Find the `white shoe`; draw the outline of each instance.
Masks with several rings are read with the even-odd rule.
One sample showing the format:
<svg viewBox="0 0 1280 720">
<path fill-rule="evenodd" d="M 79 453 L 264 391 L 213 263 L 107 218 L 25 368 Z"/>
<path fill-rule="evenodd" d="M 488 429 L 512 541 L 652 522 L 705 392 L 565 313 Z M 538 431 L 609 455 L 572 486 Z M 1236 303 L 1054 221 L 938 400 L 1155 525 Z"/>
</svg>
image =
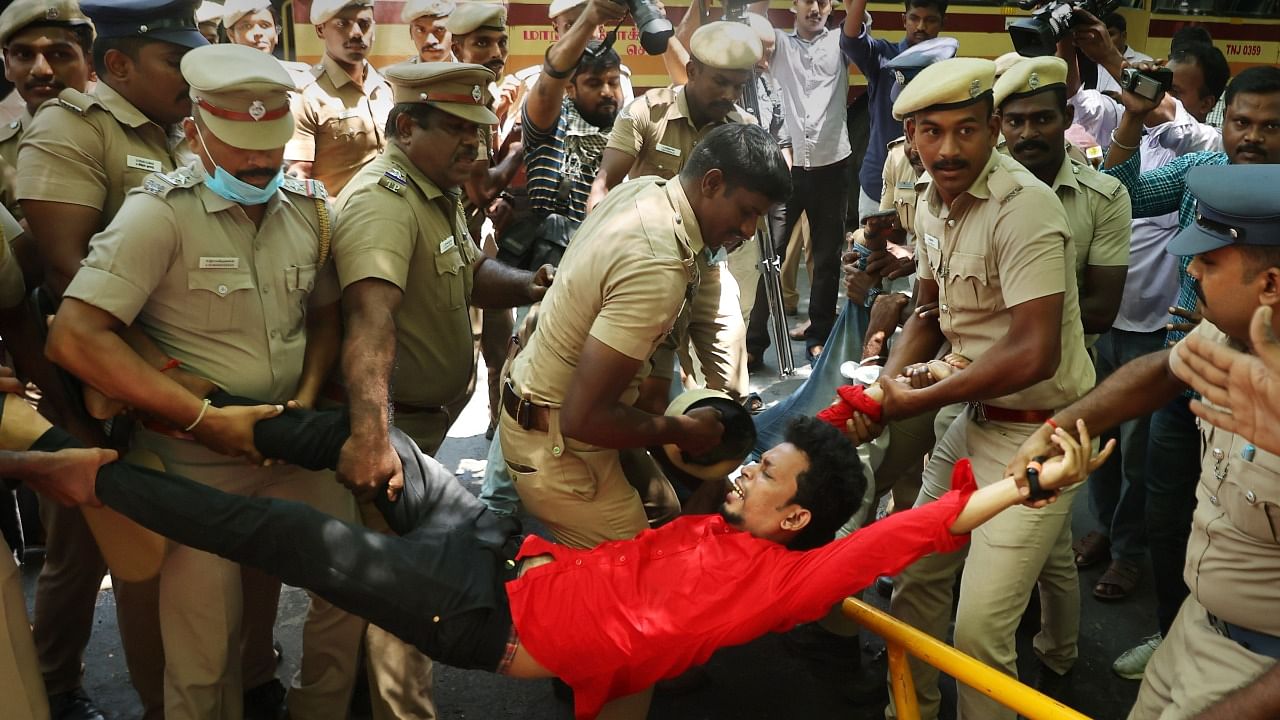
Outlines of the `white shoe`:
<svg viewBox="0 0 1280 720">
<path fill-rule="evenodd" d="M 1122 678 L 1130 680 L 1140 680 L 1151 657 L 1162 641 L 1162 635 L 1158 633 L 1145 638 L 1139 645 L 1126 651 L 1115 660 L 1112 666 L 1112 671 Z"/>
</svg>

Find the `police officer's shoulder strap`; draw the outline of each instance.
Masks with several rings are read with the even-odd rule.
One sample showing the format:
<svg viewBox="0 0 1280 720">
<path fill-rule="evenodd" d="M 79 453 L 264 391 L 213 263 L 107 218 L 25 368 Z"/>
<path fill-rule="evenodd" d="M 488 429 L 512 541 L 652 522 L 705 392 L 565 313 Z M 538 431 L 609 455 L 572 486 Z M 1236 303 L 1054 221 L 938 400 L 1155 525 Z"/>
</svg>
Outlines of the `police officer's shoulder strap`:
<svg viewBox="0 0 1280 720">
<path fill-rule="evenodd" d="M 19 119 L 15 119 L 0 127 L 0 143 L 6 142 L 21 133 L 23 129 L 23 122 Z"/>
<path fill-rule="evenodd" d="M 1022 191 L 1024 186 L 1017 178 L 998 162 L 991 172 L 987 176 L 986 180 L 991 197 L 1003 204 Z"/>
<path fill-rule="evenodd" d="M 201 181 L 200 175 L 187 167 L 182 166 L 172 172 L 164 173 L 158 172 L 152 173 L 145 178 L 142 186 L 142 190 L 157 197 L 163 198 L 176 189 L 196 187 Z"/>
<path fill-rule="evenodd" d="M 1097 192 L 1110 199 L 1115 199 L 1122 193 L 1124 186 L 1120 180 L 1110 175 L 1097 171 L 1091 166 L 1075 160 L 1071 160 L 1076 179 L 1079 184 Z"/>
<path fill-rule="evenodd" d="M 84 115 L 89 109 L 95 105 L 100 105 L 99 99 L 94 96 L 71 88 L 67 88 L 60 92 L 56 99 L 57 105 L 78 115 Z"/>
<path fill-rule="evenodd" d="M 406 189 L 410 182 L 409 176 L 405 170 L 397 164 L 392 163 L 378 180 L 376 184 L 397 195 L 404 195 Z"/>
<path fill-rule="evenodd" d="M 302 179 L 286 175 L 280 187 L 287 192 L 309 198 L 313 201 L 317 217 L 317 231 L 319 239 L 318 267 L 323 266 L 326 262 L 330 255 L 332 224 L 331 213 L 328 201 L 327 190 L 321 180 L 311 179 Z"/>
<path fill-rule="evenodd" d="M 886 144 L 886 149 L 892 150 L 894 148 L 905 143 L 905 136 L 901 136 L 893 140 L 892 140 Z"/>
</svg>

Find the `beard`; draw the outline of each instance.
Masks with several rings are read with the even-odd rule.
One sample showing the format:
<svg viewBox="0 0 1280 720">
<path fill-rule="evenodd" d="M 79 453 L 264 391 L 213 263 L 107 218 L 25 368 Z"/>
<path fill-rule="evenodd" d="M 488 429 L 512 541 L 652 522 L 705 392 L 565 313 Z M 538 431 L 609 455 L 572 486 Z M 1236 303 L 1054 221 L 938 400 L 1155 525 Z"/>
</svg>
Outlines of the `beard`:
<svg viewBox="0 0 1280 720">
<path fill-rule="evenodd" d="M 614 104 L 601 104 L 591 111 L 586 111 L 580 107 L 577 108 L 580 115 L 589 123 L 601 129 L 608 129 L 612 128 L 620 108 Z"/>
</svg>

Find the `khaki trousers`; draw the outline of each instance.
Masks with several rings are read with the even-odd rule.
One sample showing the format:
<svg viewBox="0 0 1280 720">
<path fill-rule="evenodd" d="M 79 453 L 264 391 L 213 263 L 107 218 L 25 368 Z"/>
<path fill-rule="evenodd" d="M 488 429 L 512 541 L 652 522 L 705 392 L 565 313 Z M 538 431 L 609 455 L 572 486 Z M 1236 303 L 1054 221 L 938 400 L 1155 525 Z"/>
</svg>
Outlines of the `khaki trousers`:
<svg viewBox="0 0 1280 720">
<path fill-rule="evenodd" d="M 165 719 L 212 718 L 236 720 L 241 717 L 243 692 L 239 650 L 243 607 L 240 571 L 236 564 L 184 546 L 169 544 L 159 575 L 159 624 L 165 658 L 164 677 Z M 293 466 L 256 467 L 219 455 L 197 444 L 141 430 L 134 436 L 134 447 L 158 454 L 167 470 L 231 493 L 300 501 L 343 520 L 355 522 L 357 515 L 353 497 L 335 481 L 331 472 L 309 472 Z M 303 651 L 300 670 L 289 699 L 292 718 L 345 718 L 354 682 L 356 644 L 365 622 L 313 597 L 303 632 Z"/>
<path fill-rule="evenodd" d="M 7 720 L 48 720 L 50 716 L 45 688 L 36 659 L 36 653 L 27 616 L 19 568 L 7 543 L 0 537 L 0 699 Z"/>
<path fill-rule="evenodd" d="M 760 247 L 758 242 L 753 238 L 728 255 L 726 263 L 727 268 L 732 275 L 739 289 L 739 304 L 744 322 L 749 319 L 756 295 L 753 289 L 758 286 L 761 275 L 760 260 Z"/>
<path fill-rule="evenodd" d="M 1128 720 L 1181 720 L 1192 717 L 1229 693 L 1249 683 L 1270 669 L 1276 663 L 1274 659 L 1253 653 L 1218 632 L 1209 624 L 1206 609 L 1192 596 L 1185 599 L 1169 631 L 1147 666 L 1137 699 Z"/>
<path fill-rule="evenodd" d="M 1047 507 L 1036 511 L 1020 505 L 1004 511 L 974 531 L 968 548 L 951 553 L 930 555 L 916 562 L 898 577 L 890 608 L 893 616 L 942 640 L 948 630 L 955 574 L 964 566 L 954 633 L 954 647 L 1009 675 L 1017 677 L 1014 633 L 1029 600 L 1031 591 L 1060 544 L 1070 546 L 1070 510 L 1075 488 Z M 934 501 L 949 488 L 952 469 L 958 458 L 970 457 L 979 488 L 1002 479 L 1006 463 L 1038 425 L 974 421 L 966 411 L 954 420 L 937 445 L 926 467 L 917 506 Z M 1079 619 L 1078 586 L 1058 588 L 1053 597 L 1075 596 L 1073 607 L 1043 607 L 1042 629 L 1033 641 L 1037 655 L 1053 670 L 1064 673 L 1076 660 Z M 1017 714 L 964 685 L 959 688 L 958 717 L 962 720 L 1015 720 Z M 936 719 L 940 697 L 937 685 L 938 671 L 925 663 L 912 660 L 911 665 L 922 718 Z M 885 717 L 897 717 L 891 702 Z M 1074 582 L 1074 563 L 1070 573 Z"/>
<path fill-rule="evenodd" d="M 807 213 L 796 224 L 787 247 L 787 253 L 781 265 L 781 282 L 783 306 L 789 311 L 795 311 L 798 307 L 800 297 L 797 289 L 799 268 L 802 257 L 809 277 L 813 276 L 813 262 Z"/>
</svg>

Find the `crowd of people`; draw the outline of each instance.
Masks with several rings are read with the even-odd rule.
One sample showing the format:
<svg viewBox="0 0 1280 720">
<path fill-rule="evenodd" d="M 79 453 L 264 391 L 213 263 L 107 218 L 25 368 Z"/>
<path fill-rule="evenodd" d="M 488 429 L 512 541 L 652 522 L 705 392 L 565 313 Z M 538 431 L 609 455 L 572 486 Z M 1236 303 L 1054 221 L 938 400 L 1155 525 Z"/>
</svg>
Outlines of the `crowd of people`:
<svg viewBox="0 0 1280 720">
<path fill-rule="evenodd" d="M 23 720 L 104 718 L 81 682 L 99 585 L 110 571 L 129 678 L 147 719 L 346 718 L 358 677 L 367 682 L 373 718 L 436 718 L 431 661 L 565 684 L 578 717 L 645 718 L 655 682 L 695 673 L 717 648 L 788 630 L 797 650 L 855 677 L 860 650 L 856 631 L 830 610 L 871 583 L 888 594 L 891 614 L 1016 677 L 1015 629 L 1038 591 L 1037 675 L 1022 679 L 1053 697 L 1069 685 L 1081 634 L 1079 568 L 1106 564 L 1091 592 L 1105 602 L 1131 598 L 1149 565 L 1157 603 L 1147 639 L 1114 660 L 1117 675 L 1142 682 L 1131 718 L 1268 718 L 1280 713 L 1280 627 L 1268 578 L 1280 570 L 1280 352 L 1273 310 L 1280 286 L 1280 67 L 1254 66 L 1235 75 L 1205 30 L 1189 24 L 1158 61 L 1128 46 L 1123 16 L 1075 11 L 1052 56 L 971 58 L 946 34 L 947 0 L 904 0 L 900 42 L 880 37 L 863 0 L 793 0 L 787 28 L 765 3 L 726 11 L 692 0 L 661 53 L 672 84 L 637 93 L 613 41 L 630 8 L 612 0 L 554 0 L 546 9 L 555 34 L 538 66 L 510 68 L 507 7 L 477 0 L 397 2 L 418 54 L 384 68 L 369 64 L 382 2 L 313 0 L 306 11 L 325 52 L 314 66 L 280 59 L 281 17 L 271 0 L 13 0 L 0 14 L 0 45 L 16 115 L 0 135 L 0 333 L 11 369 L 0 373 L 0 528 L 0 716 Z M 488 396 L 490 453 L 478 499 L 432 458 L 478 387 Z M 786 335 L 803 343 L 814 376 L 784 404 L 764 409 L 750 382 Z M 311 593 L 298 672 L 284 687 L 273 632 L 282 580 Z M 708 402 L 668 403 L 684 389 L 783 423 L 740 469 L 744 425 Z M 45 550 L 29 625 L 16 564 L 37 527 Z M 975 689 L 958 689 L 958 718 L 1014 720 L 1016 713 Z M 938 670 L 911 663 L 922 718 L 940 716 Z M 809 273 L 807 319 L 785 332 L 790 312 L 802 257 Z M 846 356 L 861 362 L 858 389 L 819 384 Z M 1072 508 L 1079 492 L 1093 531 L 1073 539 Z M 18 481 L 41 496 L 38 520 L 15 499 Z M 850 71 L 867 78 L 857 111 L 850 113 Z M 521 518 L 533 518 L 549 537 L 522 536 Z M 872 677 L 867 697 L 884 698 L 884 678 Z"/>
</svg>

